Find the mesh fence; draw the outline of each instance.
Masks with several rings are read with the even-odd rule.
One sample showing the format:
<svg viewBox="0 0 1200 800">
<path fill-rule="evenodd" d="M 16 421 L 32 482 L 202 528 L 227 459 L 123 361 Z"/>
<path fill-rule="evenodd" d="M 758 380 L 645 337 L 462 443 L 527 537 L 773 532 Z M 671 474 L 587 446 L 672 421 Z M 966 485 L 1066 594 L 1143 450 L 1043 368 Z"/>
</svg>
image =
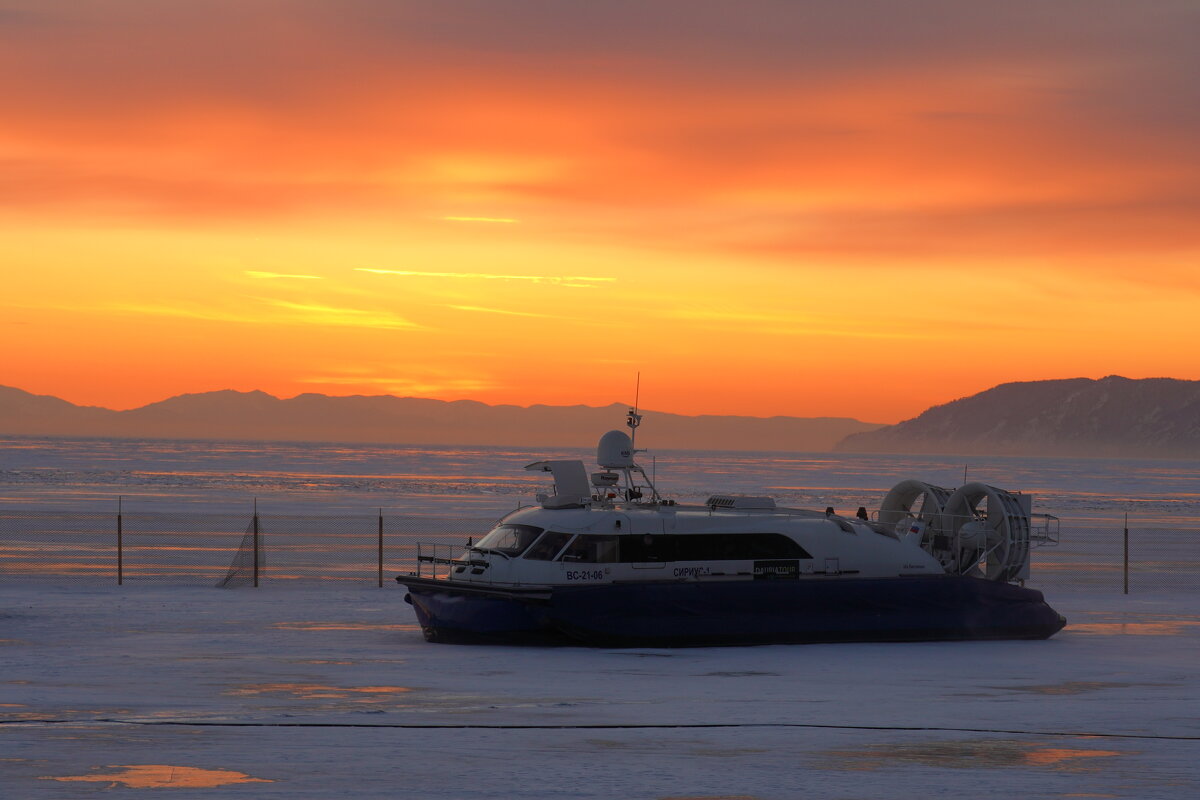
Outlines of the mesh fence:
<svg viewBox="0 0 1200 800">
<path fill-rule="evenodd" d="M 225 576 L 216 584 L 218 588 L 234 588 L 247 585 L 258 586 L 262 572 L 266 569 L 266 562 L 258 516 L 256 513 L 242 538 L 241 543 Z"/>
<path fill-rule="evenodd" d="M 123 583 L 158 582 L 214 586 L 223 581 L 232 586 L 253 584 L 256 539 L 259 582 L 310 581 L 373 583 L 392 580 L 397 574 L 416 570 L 416 541 L 461 545 L 470 537 L 478 538 L 495 524 L 495 518 L 467 518 L 361 515 L 333 516 L 257 514 L 257 537 L 254 514 L 144 513 L 109 514 L 20 511 L 0 513 L 0 575 L 101 578 Z"/>
<path fill-rule="evenodd" d="M 1128 571 L 1126 576 L 1126 536 L 1123 527 L 1098 527 L 1064 530 L 1059 545 L 1035 549 L 1032 553 L 1031 574 L 1034 585 L 1064 585 L 1082 588 L 1114 588 L 1122 592 L 1127 579 L 1130 592 L 1154 590 L 1200 590 L 1200 528 L 1132 527 L 1128 528 Z"/>
<path fill-rule="evenodd" d="M 0 573 L 18 575 L 63 575 L 115 577 L 117 573 L 116 553 L 117 525 L 116 515 L 105 513 L 77 513 L 65 514 L 50 512 L 23 511 L 19 512 L 0 512 Z"/>
<path fill-rule="evenodd" d="M 253 584 L 256 546 L 259 584 L 308 581 L 335 584 L 390 583 L 397 574 L 416 571 L 416 542 L 456 546 L 478 538 L 495 524 L 495 518 L 371 514 L 334 516 L 259 514 L 254 535 L 255 515 L 204 513 L 74 513 L 0 510 L 0 576 L 90 578 L 133 584 L 155 582 L 214 586 L 223 581 L 235 586 Z M 1063 528 L 1060 545 L 1033 550 L 1031 585 L 1124 590 L 1125 537 L 1120 523 L 1113 527 Z M 1129 591 L 1200 590 L 1200 528 L 1139 527 L 1131 525 L 1129 533 Z"/>
</svg>

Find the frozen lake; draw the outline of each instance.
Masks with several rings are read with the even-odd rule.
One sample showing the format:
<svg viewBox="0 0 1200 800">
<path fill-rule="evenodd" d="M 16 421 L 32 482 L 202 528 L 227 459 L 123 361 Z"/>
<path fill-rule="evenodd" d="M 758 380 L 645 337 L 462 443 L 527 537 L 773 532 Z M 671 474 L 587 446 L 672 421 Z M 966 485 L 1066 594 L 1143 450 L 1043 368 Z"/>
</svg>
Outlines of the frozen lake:
<svg viewBox="0 0 1200 800">
<path fill-rule="evenodd" d="M 401 448 L 327 445 L 10 439 L 0 441 L 0 780 L 4 797 L 141 796 L 167 786 L 171 797 L 540 798 L 846 798 L 971 797 L 1003 791 L 1018 797 L 1192 798 L 1200 791 L 1200 587 L 1198 462 L 848 456 L 659 452 L 653 465 L 665 493 L 685 501 L 721 492 L 771 495 L 787 505 L 875 508 L 886 489 L 907 476 L 952 486 L 967 478 L 1035 493 L 1035 510 L 1062 516 L 1062 544 L 1035 551 L 1032 583 L 1070 623 L 1046 642 L 860 644 L 647 650 L 427 645 L 393 575 L 402 569 L 413 536 L 459 540 L 524 500 L 545 480 L 520 468 L 539 457 L 591 459 L 589 451 L 526 452 L 500 448 Z M 269 548 L 262 589 L 211 589 L 240 541 L 257 497 Z M 124 497 L 128 582 L 115 586 L 112 536 L 117 497 Z M 385 587 L 374 588 L 376 511 L 386 517 L 389 540 Z M 1121 518 L 1131 513 L 1132 593 L 1121 594 Z"/>
<path fill-rule="evenodd" d="M 386 572 L 411 570 L 416 540 L 460 543 L 484 533 L 498 517 L 531 499 L 548 478 L 521 468 L 542 457 L 594 459 L 590 449 L 530 451 L 493 447 L 413 447 L 324 444 L 0 437 L 0 574 L 116 574 L 117 509 L 122 507 L 126 574 L 131 580 L 158 579 L 211 585 L 228 567 L 257 506 L 265 539 L 267 579 L 376 581 L 378 517 L 384 518 Z M 1200 462 L 1138 459 L 1046 459 L 667 451 L 644 455 L 665 496 L 693 503 L 717 493 L 764 494 L 786 505 L 853 513 L 858 506 L 876 509 L 886 491 L 901 479 L 915 477 L 945 486 L 959 485 L 964 477 L 1033 494 L 1035 511 L 1062 517 L 1062 546 L 1034 551 L 1035 579 L 1051 572 L 1069 572 L 1074 579 L 1098 585 L 1121 585 L 1122 521 L 1129 515 L 1133 586 L 1200 587 Z"/>
<path fill-rule="evenodd" d="M 120 496 L 128 512 L 247 512 L 256 498 L 265 513 L 333 514 L 387 512 L 411 514 L 451 512 L 451 516 L 487 516 L 508 511 L 546 484 L 545 474 L 525 472 L 524 465 L 547 458 L 595 460 L 594 448 L 528 450 L 496 447 L 410 447 L 355 444 L 0 437 L 0 508 L 93 512 L 115 511 Z M 717 492 L 772 495 L 781 505 L 823 509 L 829 505 L 850 515 L 860 505 L 874 510 L 890 487 L 910 477 L 950 488 L 972 480 L 1034 494 L 1035 511 L 1058 515 L 1077 524 L 1113 523 L 1129 513 L 1135 526 L 1200 525 L 1200 461 L 1136 459 L 1068 459 L 965 456 L 910 456 L 854 454 L 650 450 L 639 457 L 665 496 L 692 503 Z M 652 430 L 638 442 L 653 446 Z"/>
<path fill-rule="evenodd" d="M 976 796 L 1002 791 L 1024 798 L 1096 797 L 1191 798 L 1200 790 L 1200 603 L 1195 592 L 1166 591 L 1137 594 L 1048 587 L 1047 598 L 1071 623 L 1049 641 L 828 645 L 626 650 L 435 645 L 424 642 L 400 587 L 352 589 L 291 585 L 239 590 L 13 579 L 0 586 L 0 768 L 5 797 L 141 796 L 152 786 L 172 786 L 171 796 L 496 798 L 729 798 Z"/>
</svg>

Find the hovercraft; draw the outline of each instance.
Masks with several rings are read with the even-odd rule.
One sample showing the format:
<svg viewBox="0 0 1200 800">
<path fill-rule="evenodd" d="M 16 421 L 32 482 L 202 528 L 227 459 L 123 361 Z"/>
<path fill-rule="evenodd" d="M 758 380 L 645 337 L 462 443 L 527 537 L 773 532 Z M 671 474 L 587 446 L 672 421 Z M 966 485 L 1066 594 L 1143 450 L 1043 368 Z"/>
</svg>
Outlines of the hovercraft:
<svg viewBox="0 0 1200 800">
<path fill-rule="evenodd" d="M 1058 518 L 1032 512 L 1032 496 L 977 482 L 952 489 L 905 479 L 888 492 L 874 517 L 861 508 L 856 516 L 776 506 L 773 498 L 715 494 L 702 504 L 685 505 L 663 497 L 636 460 L 633 437 L 614 429 L 601 438 L 596 457 L 601 471 L 589 474 L 582 460 L 540 460 L 525 469 L 550 473 L 555 486 L 532 505 L 507 514 L 487 535 L 456 552 L 441 544 L 417 543 L 417 571 L 395 578 L 406 587 L 426 640 L 438 642 L 523 642 L 655 647 L 868 641 L 1046 639 L 1064 627 L 1065 619 L 1047 605 L 1041 592 L 1025 587 L 1033 547 L 1058 543 Z M 631 410 L 627 423 L 635 435 L 641 416 Z"/>
</svg>

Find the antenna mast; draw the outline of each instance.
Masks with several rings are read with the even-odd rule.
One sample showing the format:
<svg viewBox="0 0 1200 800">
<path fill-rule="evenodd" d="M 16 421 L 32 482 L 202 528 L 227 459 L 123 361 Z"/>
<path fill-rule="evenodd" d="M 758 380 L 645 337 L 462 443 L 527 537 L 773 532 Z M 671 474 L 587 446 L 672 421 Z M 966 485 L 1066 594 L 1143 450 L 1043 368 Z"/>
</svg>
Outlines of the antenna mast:
<svg viewBox="0 0 1200 800">
<path fill-rule="evenodd" d="M 631 472 L 636 471 L 648 485 L 652 498 L 656 502 L 662 502 L 654 482 L 654 478 L 647 476 L 645 470 L 631 460 L 624 469 L 626 480 L 628 486 L 626 499 L 632 501 L 642 496 L 640 490 L 634 483 Z M 635 444 L 636 431 L 642 420 L 642 416 L 639 412 L 640 394 L 640 370 L 637 374 L 635 389 L 635 403 L 628 413 L 626 423 L 631 430 L 631 434 L 629 438 L 631 451 L 630 456 L 642 451 L 637 450 Z M 656 459 L 652 464 L 656 472 Z"/>
<path fill-rule="evenodd" d="M 631 430 L 631 434 L 630 438 L 634 453 L 636 453 L 636 432 L 637 428 L 641 423 L 642 416 L 638 412 L 638 406 L 640 398 L 640 370 L 637 374 L 635 389 L 635 400 L 634 407 L 628 412 L 627 419 L 627 424 Z"/>
</svg>

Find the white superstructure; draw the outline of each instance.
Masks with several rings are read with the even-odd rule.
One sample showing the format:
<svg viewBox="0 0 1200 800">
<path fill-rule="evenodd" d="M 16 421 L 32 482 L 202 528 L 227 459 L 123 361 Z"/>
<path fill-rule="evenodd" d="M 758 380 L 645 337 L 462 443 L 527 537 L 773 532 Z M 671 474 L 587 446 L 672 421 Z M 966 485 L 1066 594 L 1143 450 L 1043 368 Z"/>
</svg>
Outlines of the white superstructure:
<svg viewBox="0 0 1200 800">
<path fill-rule="evenodd" d="M 1057 518 L 1031 514 L 1031 497 L 974 482 L 953 491 L 914 480 L 900 482 L 888 494 L 873 520 L 861 508 L 857 516 L 777 507 L 771 497 L 713 496 L 704 505 L 682 505 L 663 498 L 636 460 L 633 439 L 622 431 L 610 431 L 601 438 L 596 457 L 601 470 L 590 474 L 581 460 L 553 460 L 531 463 L 526 469 L 551 473 L 554 490 L 537 496 L 539 505 L 516 510 L 460 555 L 420 544 L 418 564 L 434 564 L 436 575 L 450 582 L 480 586 L 529 588 L 648 581 L 832 580 L 842 578 L 886 578 L 948 574 L 1019 583 L 1027 577 L 1031 546 L 1057 542 Z M 641 417 L 631 410 L 627 424 L 635 431 Z"/>
</svg>

